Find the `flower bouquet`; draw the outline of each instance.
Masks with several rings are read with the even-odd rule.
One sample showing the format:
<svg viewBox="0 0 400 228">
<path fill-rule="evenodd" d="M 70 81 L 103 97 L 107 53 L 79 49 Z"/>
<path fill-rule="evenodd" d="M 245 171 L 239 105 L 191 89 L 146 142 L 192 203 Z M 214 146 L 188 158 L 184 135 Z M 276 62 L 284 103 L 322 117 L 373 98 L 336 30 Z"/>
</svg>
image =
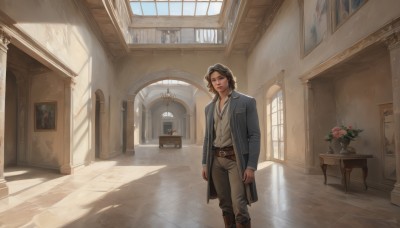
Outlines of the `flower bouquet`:
<svg viewBox="0 0 400 228">
<path fill-rule="evenodd" d="M 345 126 L 343 125 L 339 126 L 334 126 L 325 138 L 325 140 L 331 142 L 331 144 L 336 143 L 340 143 L 341 148 L 340 153 L 344 153 L 342 154 L 354 152 L 354 148 L 351 152 L 348 148 L 348 146 L 352 140 L 356 140 L 354 139 L 364 130 L 360 129 L 356 129 L 351 126 Z M 333 152 L 333 149 L 330 145 L 330 152 Z"/>
</svg>

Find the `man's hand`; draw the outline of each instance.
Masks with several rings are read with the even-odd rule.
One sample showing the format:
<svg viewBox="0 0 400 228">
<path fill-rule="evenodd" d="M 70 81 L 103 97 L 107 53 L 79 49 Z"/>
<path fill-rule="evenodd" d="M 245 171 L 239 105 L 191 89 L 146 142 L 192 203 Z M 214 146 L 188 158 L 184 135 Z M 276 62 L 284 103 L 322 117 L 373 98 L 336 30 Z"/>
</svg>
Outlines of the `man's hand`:
<svg viewBox="0 0 400 228">
<path fill-rule="evenodd" d="M 254 170 L 250 169 L 246 169 L 243 176 L 243 181 L 245 184 L 249 184 L 253 182 L 254 182 L 255 178 Z"/>
<path fill-rule="evenodd" d="M 207 167 L 203 167 L 202 174 L 203 179 L 206 181 L 208 181 L 207 174 Z"/>
</svg>

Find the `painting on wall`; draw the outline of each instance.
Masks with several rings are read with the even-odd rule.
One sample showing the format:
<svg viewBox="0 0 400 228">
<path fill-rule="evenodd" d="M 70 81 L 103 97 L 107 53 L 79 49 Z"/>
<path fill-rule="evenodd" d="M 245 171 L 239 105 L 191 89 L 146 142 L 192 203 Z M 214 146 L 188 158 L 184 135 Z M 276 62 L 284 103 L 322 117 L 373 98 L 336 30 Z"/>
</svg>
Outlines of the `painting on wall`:
<svg viewBox="0 0 400 228">
<path fill-rule="evenodd" d="M 362 6 L 367 0 L 335 0 L 334 3 L 334 10 L 333 14 L 334 16 L 335 28 L 339 26 L 344 23 L 344 21 Z"/>
<path fill-rule="evenodd" d="M 327 0 L 307 0 L 303 2 L 303 22 L 304 44 L 304 55 L 309 53 L 322 41 L 327 32 L 328 23 L 327 10 Z"/>
<path fill-rule="evenodd" d="M 35 131 L 49 131 L 56 130 L 56 122 L 57 102 L 42 102 L 40 103 L 35 103 L 34 106 L 34 123 Z"/>
</svg>

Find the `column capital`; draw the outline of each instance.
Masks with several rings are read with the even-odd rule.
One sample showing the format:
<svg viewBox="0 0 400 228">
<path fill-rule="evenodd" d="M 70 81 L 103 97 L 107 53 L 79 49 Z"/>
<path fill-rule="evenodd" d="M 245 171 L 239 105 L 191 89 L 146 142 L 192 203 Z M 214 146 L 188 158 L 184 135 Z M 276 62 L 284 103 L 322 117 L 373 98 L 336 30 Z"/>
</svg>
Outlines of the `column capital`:
<svg viewBox="0 0 400 228">
<path fill-rule="evenodd" d="M 385 42 L 389 50 L 396 49 L 394 48 L 399 48 L 400 46 L 400 31 L 396 32 L 395 32 L 390 35 L 389 36 L 385 38 Z"/>
<path fill-rule="evenodd" d="M 71 77 L 66 77 L 64 80 L 64 85 L 73 89 L 74 87 L 77 83 L 76 79 Z"/>
<path fill-rule="evenodd" d="M 7 47 L 11 40 L 11 36 L 6 33 L 2 27 L 0 27 L 0 48 L 4 49 L 6 51 L 8 48 Z"/>
<path fill-rule="evenodd" d="M 303 81 L 303 83 L 306 87 L 308 89 L 312 89 L 312 84 L 311 80 L 307 80 Z"/>
</svg>

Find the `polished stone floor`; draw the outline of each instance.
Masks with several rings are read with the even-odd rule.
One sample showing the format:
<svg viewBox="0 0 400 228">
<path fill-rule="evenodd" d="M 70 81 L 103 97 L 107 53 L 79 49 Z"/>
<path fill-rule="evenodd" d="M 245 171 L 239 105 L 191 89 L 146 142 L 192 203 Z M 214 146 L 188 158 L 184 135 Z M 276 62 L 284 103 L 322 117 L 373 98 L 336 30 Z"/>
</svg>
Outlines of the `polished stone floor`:
<svg viewBox="0 0 400 228">
<path fill-rule="evenodd" d="M 73 175 L 64 176 L 47 170 L 19 167 L 5 169 L 5 176 L 11 196 L 0 201 L 0 227 L 117 227 L 174 228 L 223 227 L 221 213 L 215 200 L 206 205 L 205 191 L 206 183 L 201 178 L 200 170 L 201 146 L 185 146 L 181 149 L 159 149 L 156 145 L 138 146 L 134 156 L 122 156 L 106 161 L 100 161 L 80 170 Z M 277 163 L 265 162 L 260 164 L 256 175 L 260 200 L 249 208 L 252 218 L 252 228 L 276 227 L 280 228 L 307 227 L 400 227 L 400 207 L 390 204 L 389 193 L 370 189 L 365 192 L 359 184 L 350 185 L 350 193 L 344 193 L 339 178 L 328 177 L 328 185 L 323 185 L 323 175 L 305 175 Z"/>
</svg>

